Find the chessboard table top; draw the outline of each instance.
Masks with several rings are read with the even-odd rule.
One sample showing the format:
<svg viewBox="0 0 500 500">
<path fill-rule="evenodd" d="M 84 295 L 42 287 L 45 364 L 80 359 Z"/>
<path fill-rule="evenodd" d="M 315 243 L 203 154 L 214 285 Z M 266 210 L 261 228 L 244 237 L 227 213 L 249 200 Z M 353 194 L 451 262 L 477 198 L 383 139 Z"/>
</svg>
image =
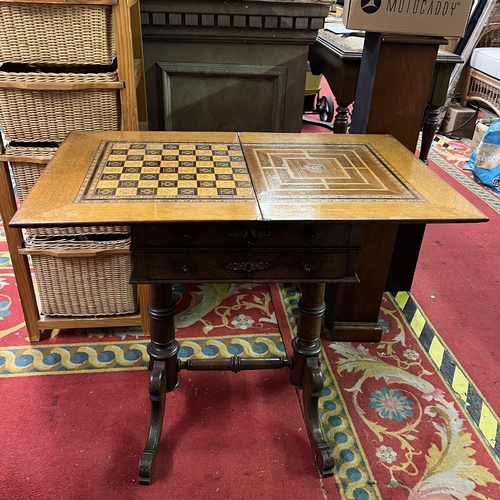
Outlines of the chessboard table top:
<svg viewBox="0 0 500 500">
<path fill-rule="evenodd" d="M 352 135 L 188 132 L 72 132 L 60 147 L 41 178 L 12 220 L 14 227 L 44 226 L 152 223 L 160 222 L 264 220 L 303 220 L 413 222 L 449 222 L 486 221 L 486 217 L 393 138 L 385 135 Z"/>
</svg>

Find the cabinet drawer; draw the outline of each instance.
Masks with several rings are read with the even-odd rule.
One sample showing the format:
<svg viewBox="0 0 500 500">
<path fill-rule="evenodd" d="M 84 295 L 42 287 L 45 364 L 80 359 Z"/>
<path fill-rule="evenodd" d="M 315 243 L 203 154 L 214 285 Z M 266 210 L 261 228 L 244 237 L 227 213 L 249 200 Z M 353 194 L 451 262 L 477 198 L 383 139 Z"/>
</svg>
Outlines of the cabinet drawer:
<svg viewBox="0 0 500 500">
<path fill-rule="evenodd" d="M 219 281 L 237 282 L 254 281 L 265 281 L 269 282 L 292 281 L 304 282 L 311 281 L 320 281 L 324 282 L 357 280 L 355 271 L 358 252 L 309 252 L 303 251 L 273 252 L 208 252 L 203 254 L 155 252 L 133 252 L 133 262 L 132 283 L 160 282 Z"/>
<path fill-rule="evenodd" d="M 132 227 L 132 249 L 160 248 L 169 249 L 188 247 L 262 248 L 283 247 L 328 247 L 332 248 L 358 246 L 361 240 L 362 225 L 344 224 L 334 224 L 326 222 L 285 222 L 273 223 L 269 222 L 231 223 L 199 223 L 153 224 L 143 227 Z"/>
</svg>

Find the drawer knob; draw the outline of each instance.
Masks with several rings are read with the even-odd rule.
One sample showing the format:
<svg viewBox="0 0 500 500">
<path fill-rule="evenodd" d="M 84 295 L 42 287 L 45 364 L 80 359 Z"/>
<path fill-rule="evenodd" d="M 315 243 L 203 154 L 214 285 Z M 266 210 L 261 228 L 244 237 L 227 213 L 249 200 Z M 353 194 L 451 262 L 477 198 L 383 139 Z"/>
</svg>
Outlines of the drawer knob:
<svg viewBox="0 0 500 500">
<path fill-rule="evenodd" d="M 310 274 L 312 272 L 312 268 L 310 264 L 304 264 L 303 267 L 303 272 L 306 274 Z"/>
<path fill-rule="evenodd" d="M 191 269 L 190 266 L 186 265 L 184 265 L 181 269 L 181 271 L 185 274 L 189 274 L 191 273 Z"/>
</svg>

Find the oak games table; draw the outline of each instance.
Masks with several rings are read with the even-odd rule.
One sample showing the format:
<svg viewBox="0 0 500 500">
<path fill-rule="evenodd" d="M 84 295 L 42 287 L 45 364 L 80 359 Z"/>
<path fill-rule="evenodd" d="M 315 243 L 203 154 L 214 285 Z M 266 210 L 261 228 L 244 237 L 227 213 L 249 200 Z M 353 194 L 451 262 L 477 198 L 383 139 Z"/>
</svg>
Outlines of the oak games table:
<svg viewBox="0 0 500 500">
<path fill-rule="evenodd" d="M 10 224 L 16 227 L 120 224 L 131 225 L 132 282 L 150 285 L 150 302 L 147 309 L 151 320 L 151 340 L 149 344 L 151 419 L 146 446 L 139 463 L 139 482 L 150 485 L 162 426 L 166 392 L 177 389 L 180 370 L 202 370 L 289 369 L 290 382 L 302 392 L 307 431 L 318 467 L 323 476 L 333 475 L 333 449 L 323 436 L 318 408 L 323 382 L 319 360 L 321 319 L 324 312 L 324 284 L 357 281 L 356 262 L 362 248 L 363 230 L 379 223 L 438 223 L 487 221 L 486 217 L 390 136 L 303 134 L 172 132 L 72 132 L 64 142 Z M 235 357 L 227 359 L 178 361 L 179 344 L 175 338 L 172 283 L 201 282 L 300 282 L 303 291 L 298 307 L 300 316 L 292 356 L 258 359 Z"/>
</svg>

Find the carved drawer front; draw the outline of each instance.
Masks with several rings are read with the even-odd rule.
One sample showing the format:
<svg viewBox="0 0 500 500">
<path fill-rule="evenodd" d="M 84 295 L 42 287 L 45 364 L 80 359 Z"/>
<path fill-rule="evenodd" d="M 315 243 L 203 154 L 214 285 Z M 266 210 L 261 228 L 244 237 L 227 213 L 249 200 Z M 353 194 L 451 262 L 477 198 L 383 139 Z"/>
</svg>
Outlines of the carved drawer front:
<svg viewBox="0 0 500 500">
<path fill-rule="evenodd" d="M 208 247 L 240 248 L 245 247 L 249 248 L 296 247 L 308 248 L 317 247 L 327 247 L 334 248 L 359 246 L 361 237 L 362 225 L 336 224 L 320 222 L 305 223 L 301 222 L 257 223 L 230 223 L 210 224 L 210 230 L 207 230 L 208 223 L 158 225 L 151 225 L 145 228 L 132 228 L 132 249 L 151 248 Z"/>
<path fill-rule="evenodd" d="M 295 281 L 306 282 L 310 280 L 327 282 L 336 281 L 350 281 L 357 280 L 355 271 L 358 252 L 324 252 L 290 251 L 285 253 L 275 252 L 208 252 L 203 254 L 150 252 L 133 252 L 133 263 L 132 282 L 137 283 L 157 282 L 219 281 Z"/>
</svg>

